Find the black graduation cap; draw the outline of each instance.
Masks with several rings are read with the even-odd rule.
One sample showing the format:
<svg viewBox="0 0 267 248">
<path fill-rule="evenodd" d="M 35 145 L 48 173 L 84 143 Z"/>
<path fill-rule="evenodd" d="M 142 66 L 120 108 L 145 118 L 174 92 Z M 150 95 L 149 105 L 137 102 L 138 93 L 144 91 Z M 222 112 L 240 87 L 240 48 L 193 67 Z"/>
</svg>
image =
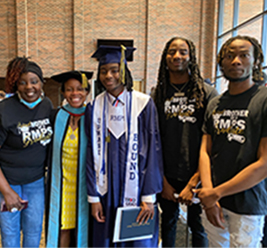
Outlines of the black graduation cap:
<svg viewBox="0 0 267 248">
<path fill-rule="evenodd" d="M 50 78 L 60 83 L 64 83 L 70 79 L 75 79 L 79 81 L 82 85 L 83 88 L 88 88 L 89 84 L 88 85 L 88 80 L 92 78 L 93 74 L 93 72 L 82 71 L 76 71 L 78 70 L 73 71 L 70 71 L 55 75 Z"/>
<path fill-rule="evenodd" d="M 96 51 L 91 57 L 93 58 L 97 58 L 99 61 L 99 66 L 111 63 L 120 63 L 121 61 L 122 53 L 122 49 L 124 50 L 125 56 L 123 59 L 125 64 L 126 64 L 126 61 L 130 56 L 136 49 L 137 48 L 132 47 L 114 46 L 100 45 Z"/>
</svg>

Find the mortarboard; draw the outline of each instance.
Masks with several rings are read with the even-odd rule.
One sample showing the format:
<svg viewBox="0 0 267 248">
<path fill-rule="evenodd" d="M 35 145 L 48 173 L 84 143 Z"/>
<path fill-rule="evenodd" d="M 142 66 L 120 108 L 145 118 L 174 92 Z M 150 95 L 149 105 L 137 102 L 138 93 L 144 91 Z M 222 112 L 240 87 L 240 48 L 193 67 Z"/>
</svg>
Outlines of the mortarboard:
<svg viewBox="0 0 267 248">
<path fill-rule="evenodd" d="M 99 46 L 95 53 L 90 57 L 95 58 L 97 58 L 99 61 L 99 66 L 111 63 L 119 63 L 121 62 L 121 58 L 122 52 L 121 53 L 122 47 L 124 47 L 123 48 L 125 52 L 125 56 L 126 60 L 124 60 L 125 64 L 128 57 L 129 58 L 132 53 L 137 49 L 133 47 L 132 47 L 114 46 L 100 45 L 102 46 Z"/>
<path fill-rule="evenodd" d="M 51 79 L 52 79 L 60 83 L 64 83 L 70 79 L 75 79 L 79 81 L 82 85 L 83 88 L 88 88 L 88 86 L 90 87 L 88 83 L 88 80 L 92 78 L 93 74 L 93 72 L 81 71 L 69 71 L 67 72 L 66 72 L 52 76 Z"/>
</svg>

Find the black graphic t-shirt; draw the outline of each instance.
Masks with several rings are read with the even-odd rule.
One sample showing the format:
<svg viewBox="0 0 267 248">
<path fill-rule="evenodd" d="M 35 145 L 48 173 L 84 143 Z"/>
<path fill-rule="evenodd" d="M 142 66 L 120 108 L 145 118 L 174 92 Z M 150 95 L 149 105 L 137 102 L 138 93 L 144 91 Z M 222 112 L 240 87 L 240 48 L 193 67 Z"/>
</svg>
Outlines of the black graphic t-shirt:
<svg viewBox="0 0 267 248">
<path fill-rule="evenodd" d="M 267 89 L 256 85 L 239 95 L 231 95 L 227 92 L 213 99 L 208 106 L 205 116 L 205 122 L 203 126 L 203 131 L 211 135 L 212 141 L 211 161 L 213 182 L 214 186 L 218 185 L 232 178 L 246 167 L 257 160 L 257 152 L 261 138 L 267 137 Z M 264 180 L 252 188 L 243 192 L 222 198 L 220 202 L 221 206 L 240 214 L 267 214 L 267 195 L 266 180 Z"/>
<path fill-rule="evenodd" d="M 44 98 L 42 102 L 37 105 L 34 109 L 30 109 L 21 103 L 16 95 L 4 100 L 0 104 L 0 166 L 8 182 L 13 185 L 29 183 L 39 179 L 44 175 L 44 164 L 46 156 L 46 152 L 47 144 L 51 141 L 52 133 L 52 129 L 49 118 L 52 107 L 52 103 L 48 98 Z"/>
<path fill-rule="evenodd" d="M 186 94 L 183 96 L 179 95 L 175 89 L 169 85 L 167 89 L 167 96 L 164 105 L 164 110 L 159 110 L 160 127 L 162 143 L 164 163 L 164 176 L 177 179 L 180 181 L 187 182 L 197 170 L 198 164 L 199 151 L 202 133 L 201 129 L 204 118 L 204 114 L 208 101 L 212 98 L 217 95 L 217 91 L 212 87 L 205 83 L 204 86 L 205 95 L 204 104 L 204 108 L 196 109 L 196 103 L 195 99 L 188 99 Z M 188 86 L 186 86 L 183 91 L 187 91 Z"/>
</svg>

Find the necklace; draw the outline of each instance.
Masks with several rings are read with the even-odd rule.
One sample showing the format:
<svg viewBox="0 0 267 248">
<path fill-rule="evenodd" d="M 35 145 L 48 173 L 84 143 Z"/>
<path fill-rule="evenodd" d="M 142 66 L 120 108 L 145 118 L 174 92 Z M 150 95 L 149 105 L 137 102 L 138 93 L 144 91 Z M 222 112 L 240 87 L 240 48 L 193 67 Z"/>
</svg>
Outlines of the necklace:
<svg viewBox="0 0 267 248">
<path fill-rule="evenodd" d="M 73 122 L 70 124 L 70 129 L 71 127 L 72 132 L 69 137 L 70 137 L 71 140 L 74 140 L 76 137 L 74 133 L 74 131 L 72 127 L 73 126 L 74 128 L 75 126 L 75 116 L 73 115 L 71 115 L 70 119 L 71 117 L 70 121 Z M 71 125 L 72 124 L 72 126 Z"/>
<path fill-rule="evenodd" d="M 174 89 L 178 91 L 179 92 L 175 92 L 174 95 L 174 96 L 179 97 L 183 96 L 186 94 L 183 92 L 182 91 L 188 83 L 189 81 L 185 83 L 181 88 L 182 89 L 178 89 L 173 83 L 170 83 L 170 84 Z"/>
</svg>

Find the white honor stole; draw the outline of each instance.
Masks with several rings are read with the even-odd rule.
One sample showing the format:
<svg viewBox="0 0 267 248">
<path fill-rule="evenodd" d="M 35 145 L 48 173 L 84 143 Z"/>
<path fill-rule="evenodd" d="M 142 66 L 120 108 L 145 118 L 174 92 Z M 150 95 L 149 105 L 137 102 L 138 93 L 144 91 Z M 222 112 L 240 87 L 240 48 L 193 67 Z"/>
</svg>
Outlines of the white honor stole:
<svg viewBox="0 0 267 248">
<path fill-rule="evenodd" d="M 126 91 L 127 96 L 125 109 L 128 114 L 127 119 L 124 120 L 127 121 L 126 139 L 128 136 L 127 143 L 127 149 L 125 181 L 125 185 L 123 199 L 123 206 L 136 206 L 138 197 L 139 174 L 138 167 L 138 117 L 147 104 L 150 98 L 148 95 L 135 91 L 130 92 Z M 96 174 L 96 188 L 98 193 L 102 196 L 107 193 L 108 189 L 107 174 L 107 144 L 106 137 L 107 135 L 105 118 L 109 118 L 105 116 L 107 104 L 107 93 L 103 92 L 95 98 L 93 105 L 93 112 L 92 119 L 93 123 L 92 127 L 92 141 L 94 162 L 94 166 Z"/>
</svg>

